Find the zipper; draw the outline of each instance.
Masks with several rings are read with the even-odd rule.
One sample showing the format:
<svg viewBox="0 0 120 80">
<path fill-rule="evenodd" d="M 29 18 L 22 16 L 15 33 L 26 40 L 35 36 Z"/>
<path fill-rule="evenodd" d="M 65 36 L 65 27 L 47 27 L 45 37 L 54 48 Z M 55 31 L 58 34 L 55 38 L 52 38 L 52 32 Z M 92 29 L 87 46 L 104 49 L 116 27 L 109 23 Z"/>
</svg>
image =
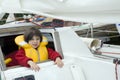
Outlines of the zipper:
<svg viewBox="0 0 120 80">
<path fill-rule="evenodd" d="M 38 58 L 38 62 L 40 62 L 40 55 L 38 49 L 37 50 Z"/>
</svg>

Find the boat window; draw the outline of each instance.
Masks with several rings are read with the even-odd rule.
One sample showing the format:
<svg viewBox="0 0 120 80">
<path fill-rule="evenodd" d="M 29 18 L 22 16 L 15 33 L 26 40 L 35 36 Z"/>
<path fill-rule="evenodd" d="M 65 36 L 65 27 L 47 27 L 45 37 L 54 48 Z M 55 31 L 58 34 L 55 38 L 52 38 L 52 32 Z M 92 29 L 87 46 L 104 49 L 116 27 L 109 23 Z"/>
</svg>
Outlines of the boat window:
<svg viewBox="0 0 120 80">
<path fill-rule="evenodd" d="M 3 54 L 2 54 L 4 58 L 5 61 L 7 58 L 9 63 L 9 58 L 8 60 L 9 57 L 13 59 L 13 63 L 12 63 L 8 65 L 7 65 L 4 63 L 6 66 L 6 67 L 10 67 L 14 65 L 13 64 L 17 65 L 17 63 L 14 59 L 16 58 L 14 57 L 17 50 L 18 50 L 18 46 L 15 44 L 14 40 L 16 36 L 20 35 L 22 34 L 16 34 L 18 35 L 13 35 L 0 37 L 0 43 L 1 49 Z M 47 47 L 49 48 L 53 48 L 51 49 L 55 50 L 55 48 L 52 34 L 50 33 L 42 33 L 48 40 L 48 44 Z"/>
<path fill-rule="evenodd" d="M 17 35 L 19 34 L 15 35 L 4 36 L 0 37 L 0 41 L 1 51 L 2 51 L 1 55 L 3 55 L 4 60 L 3 64 L 7 67 L 13 66 L 13 64 L 16 65 L 17 65 L 17 63 L 14 56 L 16 51 L 18 50 L 18 46 L 15 44 L 14 40 L 16 36 L 19 36 Z M 9 64 L 7 63 L 12 62 Z M 5 63 L 4 64 L 4 62 L 5 62 Z M 14 63 L 15 63 L 16 64 L 14 64 Z"/>
<path fill-rule="evenodd" d="M 0 37 L 0 43 L 2 51 L 4 55 L 5 56 L 14 51 L 18 50 L 18 46 L 15 44 L 14 39 L 17 35 L 11 35 L 13 36 L 8 36 Z"/>
<path fill-rule="evenodd" d="M 50 33 L 42 33 L 44 37 L 45 36 L 46 37 L 48 41 L 48 45 L 46 46 L 49 48 L 53 48 L 51 49 L 55 50 L 53 39 L 52 34 Z"/>
</svg>

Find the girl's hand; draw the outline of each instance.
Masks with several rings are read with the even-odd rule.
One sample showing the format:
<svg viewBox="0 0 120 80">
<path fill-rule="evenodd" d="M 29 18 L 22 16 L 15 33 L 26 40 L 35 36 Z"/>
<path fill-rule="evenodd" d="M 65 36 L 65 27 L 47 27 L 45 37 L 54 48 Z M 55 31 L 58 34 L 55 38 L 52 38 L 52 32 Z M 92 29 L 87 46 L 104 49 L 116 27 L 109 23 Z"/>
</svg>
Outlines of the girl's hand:
<svg viewBox="0 0 120 80">
<path fill-rule="evenodd" d="M 60 67 L 63 67 L 64 63 L 62 61 L 58 56 L 55 61 L 55 63 L 58 67 L 62 68 Z"/>
<path fill-rule="evenodd" d="M 40 68 L 37 64 L 30 60 L 29 62 L 28 60 L 28 64 L 29 64 L 31 69 L 37 71 L 41 70 L 40 69 Z"/>
</svg>

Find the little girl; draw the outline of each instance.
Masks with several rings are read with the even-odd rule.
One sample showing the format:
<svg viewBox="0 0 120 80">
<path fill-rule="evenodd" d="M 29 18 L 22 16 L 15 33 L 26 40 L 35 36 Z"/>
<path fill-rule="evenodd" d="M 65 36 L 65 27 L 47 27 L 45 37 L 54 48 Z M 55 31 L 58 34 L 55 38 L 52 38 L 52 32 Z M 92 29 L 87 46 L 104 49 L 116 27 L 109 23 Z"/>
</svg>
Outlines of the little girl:
<svg viewBox="0 0 120 80">
<path fill-rule="evenodd" d="M 55 64 L 59 67 L 62 67 L 64 65 L 61 59 L 62 59 L 61 55 L 57 52 L 50 48 L 46 48 L 46 46 L 43 46 L 47 44 L 47 43 L 41 41 L 45 41 L 46 39 L 46 38 L 42 36 L 41 32 L 37 29 L 33 27 L 29 29 L 24 33 L 24 35 L 17 36 L 15 39 L 15 42 L 20 48 L 17 52 L 15 56 L 15 58 L 19 64 L 20 65 L 28 67 L 30 67 L 32 70 L 39 71 L 40 67 L 35 63 L 45 61 L 49 59 L 53 60 Z"/>
</svg>

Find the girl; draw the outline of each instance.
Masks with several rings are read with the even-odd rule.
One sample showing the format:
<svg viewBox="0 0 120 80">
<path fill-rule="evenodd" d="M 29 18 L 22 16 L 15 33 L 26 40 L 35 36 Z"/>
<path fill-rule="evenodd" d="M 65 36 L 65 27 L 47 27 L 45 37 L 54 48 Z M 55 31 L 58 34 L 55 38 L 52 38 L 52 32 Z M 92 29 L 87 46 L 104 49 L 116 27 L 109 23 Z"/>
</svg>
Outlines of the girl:
<svg viewBox="0 0 120 80">
<path fill-rule="evenodd" d="M 33 27 L 29 29 L 24 33 L 24 35 L 17 36 L 15 39 L 15 43 L 19 46 L 20 46 L 20 48 L 17 52 L 15 56 L 15 58 L 18 62 L 19 64 L 23 66 L 30 67 L 32 70 L 39 71 L 40 67 L 35 63 L 37 62 L 41 62 L 49 59 L 53 60 L 55 64 L 57 64 L 58 67 L 62 67 L 64 65 L 61 59 L 62 59 L 61 55 L 57 52 L 50 48 L 46 48 L 45 44 L 46 45 L 48 43 L 44 42 L 41 42 L 46 40 L 46 38 L 42 36 L 41 32 L 37 29 Z"/>
</svg>

